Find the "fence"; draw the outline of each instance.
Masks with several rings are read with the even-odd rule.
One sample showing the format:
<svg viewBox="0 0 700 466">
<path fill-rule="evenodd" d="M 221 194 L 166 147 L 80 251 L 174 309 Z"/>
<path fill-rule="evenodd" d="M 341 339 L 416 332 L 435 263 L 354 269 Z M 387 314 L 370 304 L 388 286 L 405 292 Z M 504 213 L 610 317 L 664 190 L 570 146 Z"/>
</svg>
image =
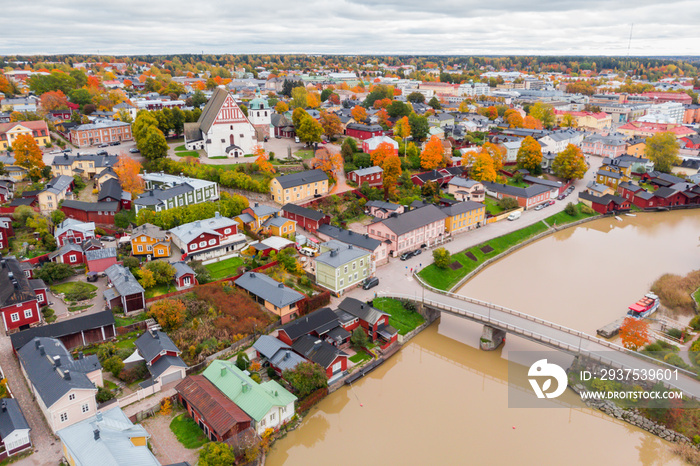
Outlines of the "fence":
<svg viewBox="0 0 700 466">
<path fill-rule="evenodd" d="M 509 215 L 514 212 L 520 212 L 524 211 L 524 207 L 521 207 L 499 214 L 495 216 L 488 217 L 486 222 L 487 224 L 494 223 L 501 220 L 508 218 Z"/>
</svg>

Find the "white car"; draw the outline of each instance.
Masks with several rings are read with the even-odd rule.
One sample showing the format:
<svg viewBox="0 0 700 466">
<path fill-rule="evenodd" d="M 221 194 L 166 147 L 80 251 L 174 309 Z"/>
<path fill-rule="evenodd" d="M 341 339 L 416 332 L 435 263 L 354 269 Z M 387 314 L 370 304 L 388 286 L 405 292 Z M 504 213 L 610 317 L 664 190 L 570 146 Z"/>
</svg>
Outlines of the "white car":
<svg viewBox="0 0 700 466">
<path fill-rule="evenodd" d="M 298 136 L 295 137 L 295 142 L 298 143 L 300 143 L 300 140 Z"/>
</svg>

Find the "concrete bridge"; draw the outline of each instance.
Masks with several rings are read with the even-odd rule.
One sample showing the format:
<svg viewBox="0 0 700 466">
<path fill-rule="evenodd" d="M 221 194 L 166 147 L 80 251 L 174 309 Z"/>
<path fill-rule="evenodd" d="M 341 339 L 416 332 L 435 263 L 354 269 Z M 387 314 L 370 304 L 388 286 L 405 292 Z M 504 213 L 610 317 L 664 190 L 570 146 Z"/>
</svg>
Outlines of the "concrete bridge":
<svg viewBox="0 0 700 466">
<path fill-rule="evenodd" d="M 696 374 L 671 365 L 590 335 L 510 309 L 482 301 L 434 289 L 423 283 L 424 288 L 421 296 L 404 295 L 399 293 L 381 293 L 381 296 L 413 301 L 427 308 L 484 324 L 484 331 L 481 338 L 480 347 L 485 350 L 495 349 L 503 343 L 506 333 L 510 333 L 546 346 L 598 362 L 606 366 L 622 369 L 669 369 L 678 371 L 678 379 L 665 384 L 668 388 L 677 389 L 694 398 L 700 400 L 700 382 L 696 378 Z"/>
</svg>

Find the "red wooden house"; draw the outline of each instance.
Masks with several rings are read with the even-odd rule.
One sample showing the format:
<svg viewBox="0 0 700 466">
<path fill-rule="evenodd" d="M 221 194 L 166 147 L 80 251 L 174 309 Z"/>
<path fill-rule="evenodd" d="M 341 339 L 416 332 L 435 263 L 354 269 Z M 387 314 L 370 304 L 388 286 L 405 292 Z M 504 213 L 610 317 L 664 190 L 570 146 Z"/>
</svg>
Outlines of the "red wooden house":
<svg viewBox="0 0 700 466">
<path fill-rule="evenodd" d="M 198 284 L 194 270 L 183 261 L 179 261 L 172 264 L 176 271 L 174 278 L 175 284 L 178 290 L 192 287 Z"/>
<path fill-rule="evenodd" d="M 84 252 L 87 266 L 89 272 L 103 272 L 113 265 L 117 264 L 117 249 L 113 247 L 110 248 L 96 249 Z"/>
<path fill-rule="evenodd" d="M 185 378 L 175 387 L 179 401 L 194 420 L 212 441 L 224 442 L 251 427 L 252 419 L 239 407 L 202 375 L 193 375 Z"/>
<path fill-rule="evenodd" d="M 355 123 L 351 123 L 346 126 L 346 135 L 362 140 L 368 139 L 376 136 L 380 136 L 384 134 L 384 131 L 382 127 L 378 125 L 368 125 Z"/>
<path fill-rule="evenodd" d="M 375 308 L 368 304 L 353 298 L 346 298 L 338 305 L 338 309 L 357 318 L 357 323 L 350 326 L 344 326 L 345 330 L 352 332 L 355 328 L 360 327 L 367 333 L 372 342 L 380 340 L 382 349 L 397 341 L 398 331 L 389 325 L 389 314 L 383 312 Z"/>
<path fill-rule="evenodd" d="M 380 187 L 383 185 L 383 169 L 380 167 L 374 166 L 372 167 L 360 169 L 351 172 L 346 176 L 349 180 L 354 182 L 361 187 L 364 183 L 368 183 L 369 186 Z"/>
<path fill-rule="evenodd" d="M 85 259 L 85 255 L 83 249 L 79 244 L 71 243 L 66 243 L 57 250 L 49 254 L 49 261 L 71 265 L 76 265 L 84 263 Z"/>
<path fill-rule="evenodd" d="M 588 205 L 599 214 L 604 214 L 609 212 L 629 210 L 631 206 L 631 202 L 627 199 L 623 197 L 608 194 L 601 196 L 597 196 L 584 192 L 579 192 L 579 198 L 583 203 Z"/>
<path fill-rule="evenodd" d="M 656 201 L 657 207 L 666 207 L 682 205 L 686 205 L 688 202 L 688 197 L 685 192 L 685 183 L 679 183 L 679 185 L 674 185 L 670 187 L 660 187 L 653 193 Z"/>
<path fill-rule="evenodd" d="M 12 226 L 12 219 L 9 217 L 0 217 L 0 249 L 4 249 L 8 248 L 9 244 L 9 238 L 15 235 Z"/>
<path fill-rule="evenodd" d="M 335 346 L 317 337 L 308 334 L 299 338 L 293 343 L 292 348 L 295 352 L 312 362 L 317 364 L 324 368 L 324 369 L 329 380 L 347 370 L 347 354 Z"/>
<path fill-rule="evenodd" d="M 4 258 L 0 255 L 0 316 L 7 332 L 27 329 L 42 322 L 42 315 L 40 311 L 40 307 L 47 304 L 47 287 L 41 279 L 27 279 L 18 261 L 13 257 Z"/>
<path fill-rule="evenodd" d="M 70 218 L 68 218 L 57 226 L 54 232 L 54 235 L 56 239 L 57 246 L 60 247 L 68 243 L 74 243 L 81 244 L 90 238 L 95 238 L 95 227 L 94 223 Z M 67 203 L 72 201 L 63 201 Z"/>
<path fill-rule="evenodd" d="M 291 203 L 283 206 L 282 211 L 284 217 L 293 220 L 297 222 L 297 226 L 311 232 L 316 232 L 318 228 L 321 224 L 330 224 L 331 218 L 319 211 L 303 207 Z"/>
<path fill-rule="evenodd" d="M 334 329 L 340 325 L 337 315 L 329 308 L 322 308 L 286 324 L 279 329 L 277 338 L 291 346 L 298 338 L 307 335 L 312 335 L 316 337 L 326 337 L 330 331 Z"/>
<path fill-rule="evenodd" d="M 60 209 L 65 213 L 68 218 L 79 220 L 83 222 L 91 222 L 109 225 L 114 225 L 114 216 L 120 209 L 120 202 L 99 202 L 95 203 L 72 200 L 65 200 Z"/>
</svg>

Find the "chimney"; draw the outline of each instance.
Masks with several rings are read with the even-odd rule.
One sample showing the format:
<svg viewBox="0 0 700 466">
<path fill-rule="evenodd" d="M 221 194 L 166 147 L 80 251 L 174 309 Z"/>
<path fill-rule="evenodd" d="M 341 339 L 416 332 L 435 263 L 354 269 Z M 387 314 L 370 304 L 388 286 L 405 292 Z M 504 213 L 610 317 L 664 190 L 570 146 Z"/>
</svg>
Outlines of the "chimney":
<svg viewBox="0 0 700 466">
<path fill-rule="evenodd" d="M 7 276 L 10 280 L 14 279 L 14 275 L 12 271 L 9 271 Z"/>
<path fill-rule="evenodd" d="M 81 350 L 78 354 L 78 359 L 84 359 L 84 354 Z"/>
<path fill-rule="evenodd" d="M 2 412 L 6 412 L 7 410 L 6 405 L 6 401 L 4 400 L 3 399 L 0 405 L 0 408 Z"/>
<path fill-rule="evenodd" d="M 59 355 L 55 355 L 54 357 L 53 355 L 53 360 L 54 364 L 56 367 L 60 367 L 61 365 L 61 358 Z"/>
<path fill-rule="evenodd" d="M 94 440 L 97 441 L 100 439 L 100 433 L 99 429 L 95 429 L 93 433 L 94 433 Z"/>
<path fill-rule="evenodd" d="M 99 410 L 96 414 L 96 419 L 99 423 L 100 422 L 103 420 L 102 412 L 100 411 Z"/>
<path fill-rule="evenodd" d="M 216 211 L 215 214 L 215 218 L 219 218 L 221 217 L 220 212 Z"/>
<path fill-rule="evenodd" d="M 226 374 L 227 370 L 225 367 L 222 367 L 221 370 L 221 374 L 219 374 L 223 377 Z"/>
<path fill-rule="evenodd" d="M 65 370 L 63 376 L 64 379 L 67 380 L 71 380 L 70 370 Z"/>
<path fill-rule="evenodd" d="M 43 356 L 45 355 L 45 350 L 43 346 L 44 345 L 39 345 L 38 348 L 40 355 Z"/>
<path fill-rule="evenodd" d="M 15 289 L 19 289 L 20 288 L 19 285 L 18 281 L 16 279 L 12 279 L 12 283 Z"/>
<path fill-rule="evenodd" d="M 41 343 L 39 339 L 36 339 L 35 342 L 35 348 L 38 349 L 41 345 Z"/>
<path fill-rule="evenodd" d="M 284 355 L 284 360 L 288 360 L 290 358 L 291 354 L 290 350 L 286 350 L 285 357 Z"/>
<path fill-rule="evenodd" d="M 154 192 L 152 189 L 149 193 L 150 196 L 154 196 Z"/>
</svg>

